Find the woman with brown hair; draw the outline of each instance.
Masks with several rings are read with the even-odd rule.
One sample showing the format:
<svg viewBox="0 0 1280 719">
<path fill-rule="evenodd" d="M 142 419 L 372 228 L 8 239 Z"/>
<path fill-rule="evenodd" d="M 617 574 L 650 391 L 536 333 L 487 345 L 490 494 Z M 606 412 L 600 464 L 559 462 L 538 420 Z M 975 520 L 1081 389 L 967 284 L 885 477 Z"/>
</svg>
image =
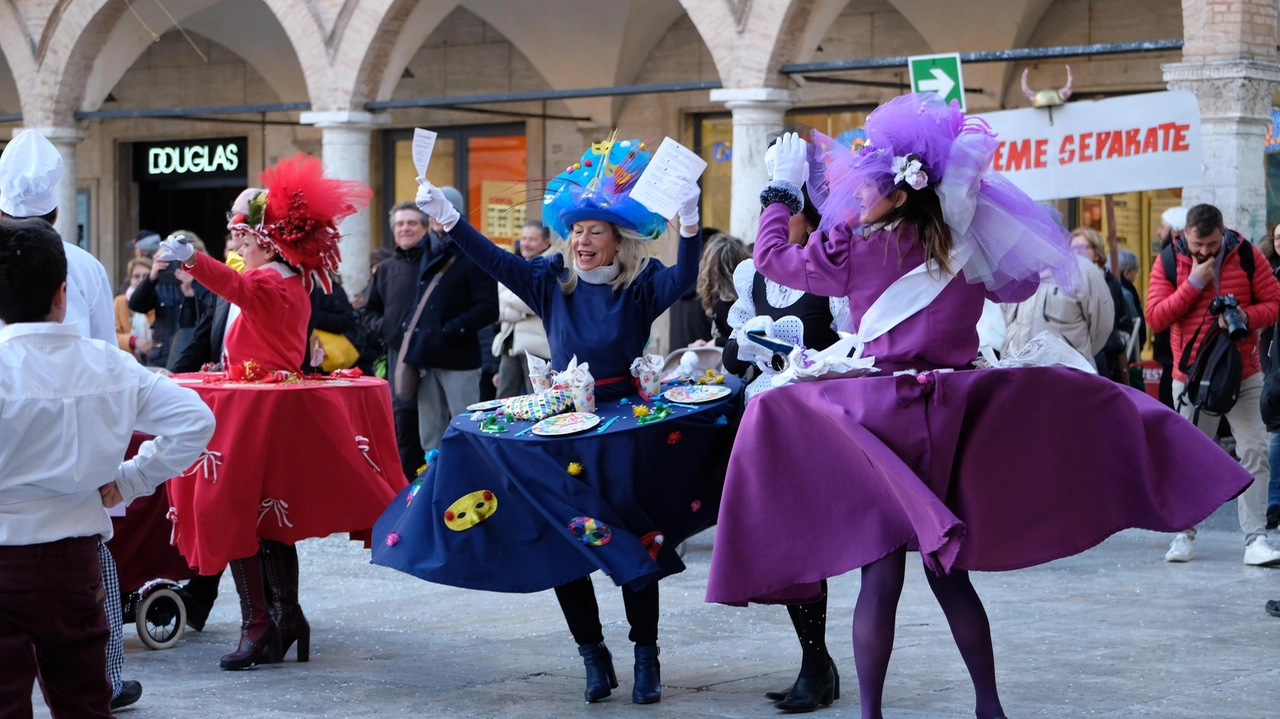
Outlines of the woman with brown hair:
<svg viewBox="0 0 1280 719">
<path fill-rule="evenodd" d="M 709 344 L 724 348 L 731 331 L 728 321 L 729 309 L 738 298 L 738 292 L 734 285 L 734 271 L 744 261 L 750 258 L 750 252 L 742 241 L 726 234 L 717 233 L 706 241 L 700 262 L 696 291 L 705 314 L 712 319 L 712 342 L 695 342 L 693 346 L 705 346 Z"/>
</svg>

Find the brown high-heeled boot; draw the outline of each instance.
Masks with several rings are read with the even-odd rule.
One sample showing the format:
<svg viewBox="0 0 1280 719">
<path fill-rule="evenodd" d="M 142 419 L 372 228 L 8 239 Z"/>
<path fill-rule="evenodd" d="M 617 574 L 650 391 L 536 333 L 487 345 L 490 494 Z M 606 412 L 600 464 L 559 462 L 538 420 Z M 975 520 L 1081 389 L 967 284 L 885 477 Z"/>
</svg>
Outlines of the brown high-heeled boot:
<svg viewBox="0 0 1280 719">
<path fill-rule="evenodd" d="M 260 543 L 266 572 L 268 593 L 272 612 L 280 631 L 282 652 L 281 657 L 297 642 L 297 662 L 308 662 L 309 655 L 310 626 L 298 602 L 299 567 L 297 551 L 295 546 L 264 539 Z"/>
<path fill-rule="evenodd" d="M 247 558 L 231 561 L 229 565 L 239 595 L 242 617 L 240 644 L 236 651 L 221 658 L 220 667 L 225 670 L 236 670 L 247 669 L 259 664 L 276 663 L 282 661 L 282 655 L 279 630 L 267 606 L 261 563 L 258 554 Z"/>
</svg>

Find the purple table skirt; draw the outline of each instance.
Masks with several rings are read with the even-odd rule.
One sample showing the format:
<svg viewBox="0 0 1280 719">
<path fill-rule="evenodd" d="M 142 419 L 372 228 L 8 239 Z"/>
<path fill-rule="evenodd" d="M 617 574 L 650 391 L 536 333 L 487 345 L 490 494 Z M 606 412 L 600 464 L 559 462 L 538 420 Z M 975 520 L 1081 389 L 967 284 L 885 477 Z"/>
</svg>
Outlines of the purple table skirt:
<svg viewBox="0 0 1280 719">
<path fill-rule="evenodd" d="M 1253 478 L 1187 420 L 1141 392 L 1073 369 L 1036 367 L 822 381 L 776 389 L 753 398 L 745 412 L 731 458 L 718 523 L 706 601 L 729 604 L 803 602 L 819 596 L 818 581 L 866 565 L 903 546 L 920 552 L 930 568 L 993 571 L 1019 569 L 1078 554 L 1126 527 L 1172 532 L 1192 527 L 1249 485 Z"/>
</svg>

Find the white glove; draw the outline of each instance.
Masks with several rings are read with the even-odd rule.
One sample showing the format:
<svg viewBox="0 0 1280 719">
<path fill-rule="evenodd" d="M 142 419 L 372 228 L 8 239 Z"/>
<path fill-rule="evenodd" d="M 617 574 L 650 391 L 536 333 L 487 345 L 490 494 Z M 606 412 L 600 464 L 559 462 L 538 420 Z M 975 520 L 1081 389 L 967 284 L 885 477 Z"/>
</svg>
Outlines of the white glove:
<svg viewBox="0 0 1280 719">
<path fill-rule="evenodd" d="M 701 189 L 696 183 L 688 183 L 685 188 L 685 197 L 678 211 L 679 223 L 681 227 L 697 227 L 700 221 L 699 204 Z"/>
<path fill-rule="evenodd" d="M 793 184 L 798 187 L 803 186 L 808 176 L 807 149 L 807 143 L 795 133 L 784 133 L 766 154 L 766 167 L 769 163 L 769 154 L 773 152 L 771 179 L 776 182 L 783 181 Z"/>
<path fill-rule="evenodd" d="M 193 257 L 195 253 L 195 249 L 193 245 L 188 242 L 184 242 L 171 238 L 161 242 L 159 249 L 155 255 L 155 259 L 165 261 L 178 261 L 184 263 Z"/>
<path fill-rule="evenodd" d="M 458 211 L 439 189 L 426 180 L 419 180 L 420 186 L 415 199 L 417 207 L 423 212 L 441 224 L 447 231 L 452 229 L 460 217 Z"/>
</svg>

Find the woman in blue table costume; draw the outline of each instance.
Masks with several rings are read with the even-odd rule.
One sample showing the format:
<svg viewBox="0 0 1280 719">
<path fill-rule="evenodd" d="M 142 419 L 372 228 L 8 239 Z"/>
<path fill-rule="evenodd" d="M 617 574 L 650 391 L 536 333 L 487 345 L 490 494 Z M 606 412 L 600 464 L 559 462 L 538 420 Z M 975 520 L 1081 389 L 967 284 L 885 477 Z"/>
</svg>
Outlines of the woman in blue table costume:
<svg viewBox="0 0 1280 719">
<path fill-rule="evenodd" d="M 702 411 L 677 410 L 666 420 L 641 426 L 632 415 L 631 363 L 645 351 L 653 321 L 695 284 L 701 249 L 697 183 L 679 181 L 673 195 L 681 200 L 678 263 L 670 268 L 650 256 L 649 243 L 664 233 L 666 220 L 629 196 L 651 156 L 644 142 L 611 139 L 591 146 L 581 160 L 548 183 L 542 221 L 564 240 L 557 253 L 529 261 L 505 251 L 475 230 L 431 183 L 423 183 L 416 198 L 419 208 L 442 224 L 451 238 L 473 261 L 526 302 L 543 321 L 551 347 L 553 368 L 564 369 L 572 357 L 588 365 L 596 381 L 597 415 L 612 410 L 620 420 L 606 431 L 556 440 L 509 433 L 493 436 L 465 417 L 456 418 L 422 477 L 393 502 L 375 527 L 373 561 L 434 582 L 495 591 L 534 592 L 553 587 L 586 667 L 586 701 L 600 701 L 618 687 L 610 653 L 605 645 L 590 574 L 600 568 L 620 585 L 635 651 L 634 703 L 657 703 L 661 695 L 657 641 L 659 579 L 684 568 L 674 549 L 678 542 L 714 522 L 720 485 L 707 477 L 722 479 L 740 385 L 731 380 L 732 396 Z"/>
</svg>

